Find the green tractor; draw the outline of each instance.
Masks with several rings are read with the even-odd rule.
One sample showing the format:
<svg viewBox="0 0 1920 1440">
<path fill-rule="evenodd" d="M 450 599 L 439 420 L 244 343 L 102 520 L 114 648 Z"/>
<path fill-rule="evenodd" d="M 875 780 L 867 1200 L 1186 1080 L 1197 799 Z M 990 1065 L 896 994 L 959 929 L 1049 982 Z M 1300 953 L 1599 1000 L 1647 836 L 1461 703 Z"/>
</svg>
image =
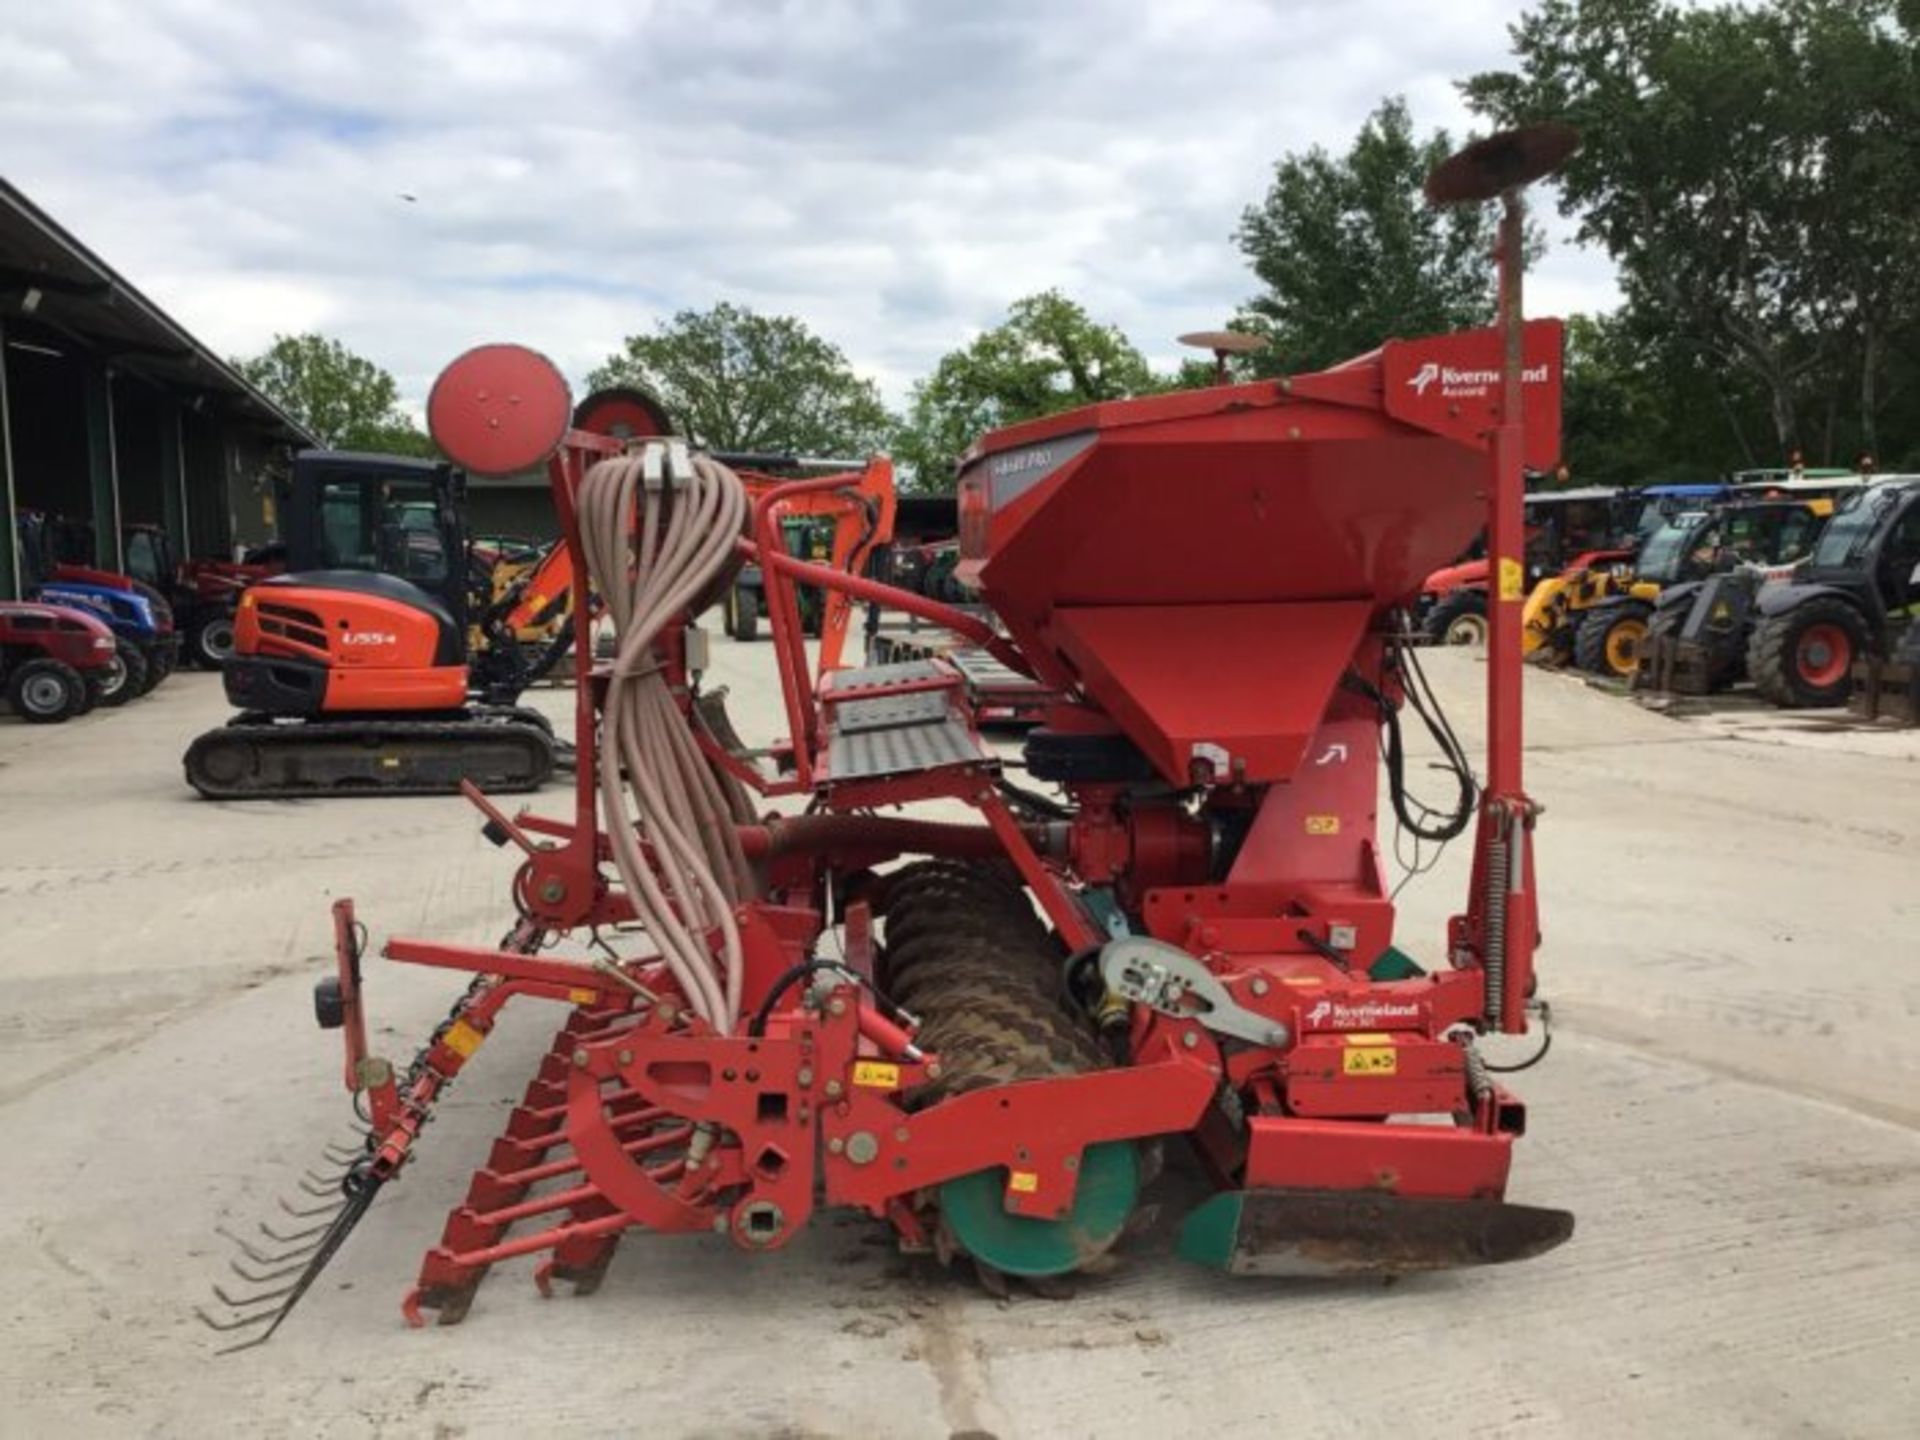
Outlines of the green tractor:
<svg viewBox="0 0 1920 1440">
<path fill-rule="evenodd" d="M 735 640 L 750 641 L 758 637 L 760 618 L 766 611 L 764 579 L 758 564 L 743 565 L 724 601 L 725 629 Z M 781 519 L 782 538 L 788 554 L 810 563 L 830 566 L 838 521 L 833 516 L 796 515 Z M 807 636 L 819 636 L 824 616 L 824 596 L 817 586 L 803 585 L 797 588 L 797 599 L 803 630 Z"/>
</svg>

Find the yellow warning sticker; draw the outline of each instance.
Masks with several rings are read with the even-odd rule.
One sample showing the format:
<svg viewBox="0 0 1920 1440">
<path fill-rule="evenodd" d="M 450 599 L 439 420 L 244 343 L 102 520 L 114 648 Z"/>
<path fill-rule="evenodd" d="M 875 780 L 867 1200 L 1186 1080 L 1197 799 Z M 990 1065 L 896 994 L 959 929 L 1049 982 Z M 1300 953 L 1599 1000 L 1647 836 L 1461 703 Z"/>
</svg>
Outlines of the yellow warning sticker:
<svg viewBox="0 0 1920 1440">
<path fill-rule="evenodd" d="M 599 998 L 599 992 L 593 989 L 575 988 L 568 991 L 568 1001 L 576 1005 L 583 1005 L 595 1003 Z"/>
<path fill-rule="evenodd" d="M 452 1023 L 441 1037 L 447 1047 L 463 1057 L 470 1057 L 480 1046 L 485 1038 L 483 1033 L 463 1020 Z"/>
<path fill-rule="evenodd" d="M 1393 1075 L 1397 1069 L 1397 1053 L 1394 1045 L 1376 1046 L 1355 1046 L 1350 1043 L 1342 1057 L 1342 1071 L 1348 1075 Z"/>
<path fill-rule="evenodd" d="M 1323 814 L 1305 816 L 1305 831 L 1308 835 L 1321 836 L 1332 836 L 1340 833 L 1340 817 L 1336 814 Z"/>
<path fill-rule="evenodd" d="M 853 1083 L 857 1086 L 890 1089 L 898 1088 L 900 1077 L 900 1068 L 895 1064 L 871 1061 L 860 1061 L 855 1064 L 853 1072 Z"/>
<path fill-rule="evenodd" d="M 1503 557 L 1499 562 L 1498 571 L 1498 583 L 1499 599 L 1506 601 L 1516 601 L 1522 598 L 1524 590 L 1524 572 L 1522 564 L 1515 559 Z"/>
<path fill-rule="evenodd" d="M 1037 1172 L 1014 1170 L 1009 1173 L 1008 1189 L 1017 1193 L 1034 1193 L 1038 1188 L 1039 1178 Z"/>
</svg>

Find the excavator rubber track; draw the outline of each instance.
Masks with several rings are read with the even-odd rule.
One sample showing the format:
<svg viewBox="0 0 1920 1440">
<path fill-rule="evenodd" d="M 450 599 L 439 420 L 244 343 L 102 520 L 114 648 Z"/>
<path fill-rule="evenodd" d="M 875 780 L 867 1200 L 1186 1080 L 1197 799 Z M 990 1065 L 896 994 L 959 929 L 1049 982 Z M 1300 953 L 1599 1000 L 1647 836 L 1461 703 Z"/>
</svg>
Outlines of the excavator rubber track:
<svg viewBox="0 0 1920 1440">
<path fill-rule="evenodd" d="M 186 779 L 205 798 L 221 800 L 265 799 L 355 795 L 438 795 L 458 793 L 465 779 L 493 794 L 535 791 L 552 776 L 558 755 L 550 731 L 516 714 L 430 721 L 394 721 L 375 718 L 280 722 L 245 715 L 194 740 L 184 759 Z"/>
</svg>

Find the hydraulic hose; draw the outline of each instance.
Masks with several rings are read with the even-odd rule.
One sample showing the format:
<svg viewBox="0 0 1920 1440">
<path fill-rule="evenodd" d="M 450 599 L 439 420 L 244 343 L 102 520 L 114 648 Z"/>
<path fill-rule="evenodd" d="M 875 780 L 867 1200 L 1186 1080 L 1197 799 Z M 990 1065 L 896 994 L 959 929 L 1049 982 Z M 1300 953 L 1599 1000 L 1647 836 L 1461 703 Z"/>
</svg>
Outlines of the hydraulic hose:
<svg viewBox="0 0 1920 1440">
<path fill-rule="evenodd" d="M 616 652 L 603 707 L 599 767 L 601 807 L 613 859 L 636 912 L 697 1015 L 722 1034 L 732 1032 L 741 1008 L 743 951 L 732 905 L 751 891 L 752 877 L 735 828 L 740 800 L 713 774 L 671 692 L 656 647 L 660 638 L 730 563 L 749 510 L 745 487 L 730 469 L 669 440 L 598 462 L 585 474 L 578 495 L 583 555 L 612 622 Z"/>
</svg>

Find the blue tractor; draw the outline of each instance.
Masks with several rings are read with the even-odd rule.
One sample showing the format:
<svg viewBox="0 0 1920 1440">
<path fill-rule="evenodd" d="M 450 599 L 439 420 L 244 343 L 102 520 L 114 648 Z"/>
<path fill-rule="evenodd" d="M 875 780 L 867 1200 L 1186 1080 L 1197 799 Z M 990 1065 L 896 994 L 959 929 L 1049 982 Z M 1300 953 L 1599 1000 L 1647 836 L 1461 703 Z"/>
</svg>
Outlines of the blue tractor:
<svg viewBox="0 0 1920 1440">
<path fill-rule="evenodd" d="M 26 599 L 73 608 L 98 617 L 113 633 L 125 677 L 119 681 L 134 696 L 147 693 L 171 672 L 178 660 L 178 642 L 171 608 L 158 591 L 130 577 L 60 560 L 55 523 L 38 511 L 20 511 L 18 521 L 23 595 Z M 104 703 L 113 703 L 119 697 L 102 695 Z"/>
<path fill-rule="evenodd" d="M 1731 487 L 1722 483 L 1668 483 L 1643 486 L 1624 493 L 1622 497 L 1625 507 L 1622 529 L 1630 544 L 1636 545 L 1647 540 L 1682 513 L 1703 511 L 1728 497 Z"/>
</svg>

